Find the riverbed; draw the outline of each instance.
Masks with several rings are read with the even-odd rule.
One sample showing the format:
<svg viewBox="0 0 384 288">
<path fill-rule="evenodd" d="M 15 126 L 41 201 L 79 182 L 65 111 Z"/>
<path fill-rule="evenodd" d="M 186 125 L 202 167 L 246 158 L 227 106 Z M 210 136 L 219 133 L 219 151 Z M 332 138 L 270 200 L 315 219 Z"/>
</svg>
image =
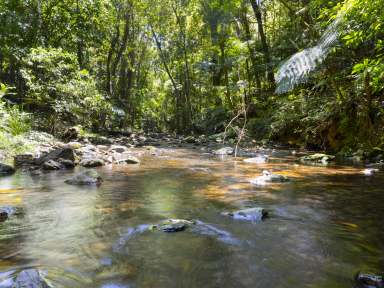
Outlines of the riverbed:
<svg viewBox="0 0 384 288">
<path fill-rule="evenodd" d="M 21 212 L 0 224 L 0 287 L 4 287 L 21 269 L 34 268 L 47 272 L 46 277 L 54 287 L 261 287 L 328 287 L 354 287 L 354 275 L 360 271 L 384 271 L 384 174 L 380 172 L 370 176 L 364 175 L 361 168 L 348 165 L 312 166 L 297 164 L 297 156 L 287 150 L 265 151 L 271 159 L 265 164 L 244 163 L 242 158 L 214 156 L 198 149 L 176 149 L 158 148 L 156 155 L 143 154 L 140 165 L 108 165 L 96 169 L 105 181 L 98 187 L 78 187 L 65 184 L 63 181 L 84 168 L 33 175 L 21 172 L 0 179 L 0 206 L 9 205 L 20 207 Z M 176 233 L 166 233 L 141 228 L 169 218 L 192 219 L 210 227 L 219 233 L 197 232 L 189 229 Z M 223 216 L 221 212 L 261 206 L 269 211 L 269 217 L 259 222 L 245 222 Z M 249 180 L 261 174 L 265 169 L 288 177 L 292 181 L 261 186 L 252 185 Z"/>
</svg>

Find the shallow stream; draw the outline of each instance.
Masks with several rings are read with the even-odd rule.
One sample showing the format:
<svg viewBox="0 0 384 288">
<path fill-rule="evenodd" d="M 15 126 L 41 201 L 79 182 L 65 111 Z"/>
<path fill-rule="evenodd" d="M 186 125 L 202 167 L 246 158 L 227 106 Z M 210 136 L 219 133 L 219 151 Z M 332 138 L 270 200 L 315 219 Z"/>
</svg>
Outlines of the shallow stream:
<svg viewBox="0 0 384 288">
<path fill-rule="evenodd" d="M 142 157 L 141 165 L 107 166 L 97 169 L 105 181 L 100 187 L 79 187 L 66 185 L 63 181 L 79 170 L 53 172 L 36 176 L 19 172 L 13 176 L 0 179 L 0 206 L 8 205 L 20 207 L 22 213 L 0 224 L 0 287 L 5 287 L 18 271 L 31 267 L 46 271 L 48 280 L 56 287 L 102 287 L 106 288 L 131 287 L 272 287 L 324 287 L 353 288 L 353 277 L 359 271 L 384 271 L 384 173 L 363 176 L 361 167 L 341 166 L 320 167 L 297 164 L 289 151 L 270 152 L 270 161 L 265 164 L 245 163 L 240 159 L 214 157 L 194 149 L 160 149 L 156 156 L 148 154 Z M 169 218 L 195 219 L 209 228 L 196 231 L 192 229 L 176 233 L 167 233 L 146 230 L 147 226 Z M 264 207 L 270 211 L 270 217 L 259 223 L 243 222 L 223 216 L 221 212 L 249 207 Z M 265 169 L 288 176 L 291 182 L 259 186 L 250 185 L 249 180 L 259 175 Z"/>
</svg>

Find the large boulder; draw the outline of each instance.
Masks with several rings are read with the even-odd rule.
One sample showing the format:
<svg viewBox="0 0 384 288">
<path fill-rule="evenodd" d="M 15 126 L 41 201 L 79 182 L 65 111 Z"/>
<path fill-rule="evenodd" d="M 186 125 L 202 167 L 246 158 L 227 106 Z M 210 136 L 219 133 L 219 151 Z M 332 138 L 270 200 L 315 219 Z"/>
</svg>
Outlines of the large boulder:
<svg viewBox="0 0 384 288">
<path fill-rule="evenodd" d="M 58 162 L 66 168 L 69 169 L 71 169 L 75 167 L 75 162 L 67 159 L 60 159 L 62 158 L 58 159 Z"/>
<path fill-rule="evenodd" d="M 268 216 L 268 212 L 266 209 L 258 207 L 253 207 L 255 208 L 251 208 L 229 212 L 224 212 L 222 213 L 223 215 L 232 217 L 233 219 L 250 221 L 252 222 L 256 222 L 260 221 L 264 219 Z"/>
<path fill-rule="evenodd" d="M 19 154 L 14 157 L 14 163 L 15 167 L 19 167 L 26 166 L 34 165 L 34 155 L 31 153 L 26 153 L 22 154 Z"/>
<path fill-rule="evenodd" d="M 65 179 L 65 183 L 72 185 L 100 185 L 103 181 L 103 180 L 96 171 L 92 170 L 88 170 L 77 174 L 71 178 L 66 180 Z"/>
<path fill-rule="evenodd" d="M 58 148 L 39 158 L 35 160 L 35 162 L 37 165 L 41 165 L 45 162 L 50 161 L 48 160 L 53 160 L 57 161 L 59 159 L 63 159 L 68 160 L 75 161 L 75 156 L 74 152 L 72 148 Z"/>
<path fill-rule="evenodd" d="M 92 158 L 88 159 L 85 159 L 81 160 L 80 165 L 84 167 L 90 168 L 101 167 L 99 166 L 104 166 L 105 164 L 104 160 L 99 158 Z"/>
<path fill-rule="evenodd" d="M 20 272 L 12 286 L 12 288 L 48 288 L 53 287 L 48 284 L 48 283 L 44 277 L 42 272 L 36 269 L 28 269 Z"/>
<path fill-rule="evenodd" d="M 0 163 L 0 176 L 6 176 L 11 175 L 15 173 L 15 169 L 11 166 L 4 164 Z"/>
<path fill-rule="evenodd" d="M 45 162 L 44 162 L 42 166 L 42 169 L 48 171 L 60 170 L 65 168 L 65 166 L 58 162 L 54 160 L 49 160 Z"/>
</svg>

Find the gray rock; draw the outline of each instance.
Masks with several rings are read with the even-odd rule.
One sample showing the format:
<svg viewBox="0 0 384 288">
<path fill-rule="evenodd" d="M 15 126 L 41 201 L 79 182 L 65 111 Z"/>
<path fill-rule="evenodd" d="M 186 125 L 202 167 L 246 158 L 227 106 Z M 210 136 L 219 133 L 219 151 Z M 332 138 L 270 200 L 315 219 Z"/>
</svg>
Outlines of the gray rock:
<svg viewBox="0 0 384 288">
<path fill-rule="evenodd" d="M 35 162 L 37 165 L 41 165 L 45 162 L 49 161 L 50 160 L 54 160 L 56 161 L 61 158 L 62 159 L 68 160 L 75 161 L 75 155 L 73 149 L 69 148 L 58 148 L 43 156 L 35 160 Z"/>
<path fill-rule="evenodd" d="M 249 221 L 253 222 L 257 222 L 262 220 L 266 218 L 268 215 L 268 211 L 263 208 L 257 207 L 253 207 L 255 208 L 251 208 L 230 212 L 223 212 L 222 214 L 226 216 L 229 216 L 235 219 Z"/>
<path fill-rule="evenodd" d="M 121 159 L 118 159 L 113 163 L 118 164 L 139 164 L 140 162 L 141 161 L 137 158 L 133 156 L 128 155 L 124 155 Z"/>
<path fill-rule="evenodd" d="M 154 227 L 160 231 L 168 233 L 177 232 L 185 230 L 188 227 L 195 224 L 195 222 L 187 220 L 181 219 L 169 219 L 164 221 L 159 224 L 154 226 Z"/>
<path fill-rule="evenodd" d="M 105 161 L 99 158 L 94 158 L 92 159 L 83 159 L 80 163 L 81 166 L 89 168 L 99 167 L 105 165 Z"/>
<path fill-rule="evenodd" d="M 60 170 L 65 168 L 65 166 L 60 163 L 55 161 L 56 160 L 49 160 L 45 162 L 44 162 L 42 166 L 43 170 L 50 171 L 56 170 Z"/>
<path fill-rule="evenodd" d="M 383 288 L 384 286 L 384 280 L 383 276 L 379 275 L 369 274 L 362 273 L 358 273 L 356 276 L 356 281 L 358 284 L 360 288 Z"/>
<path fill-rule="evenodd" d="M 42 272 L 36 269 L 28 269 L 20 272 L 17 277 L 13 285 L 12 284 L 12 288 L 48 288 L 52 287 L 47 282 L 42 274 Z"/>
<path fill-rule="evenodd" d="M 234 153 L 234 149 L 231 147 L 226 147 L 213 151 L 213 154 L 218 155 L 232 155 Z"/>
<path fill-rule="evenodd" d="M 127 147 L 126 146 L 116 145 L 112 145 L 109 150 L 110 152 L 123 153 L 127 151 Z"/>
<path fill-rule="evenodd" d="M 96 171 L 92 170 L 87 170 L 89 171 L 85 171 L 78 174 L 69 179 L 65 180 L 65 183 L 72 185 L 100 185 L 103 181 L 103 180 Z"/>
<path fill-rule="evenodd" d="M 244 159 L 243 161 L 247 163 L 258 164 L 262 164 L 267 162 L 269 157 L 266 155 L 259 155 L 259 156 L 251 158 Z"/>
<path fill-rule="evenodd" d="M 64 147 L 74 149 L 74 150 L 79 149 L 83 146 L 80 142 L 71 142 L 67 143 Z"/>
<path fill-rule="evenodd" d="M 262 176 L 256 177 L 256 178 L 251 180 L 250 182 L 255 185 L 264 185 L 267 183 L 280 183 L 287 182 L 290 180 L 286 176 L 277 174 L 273 174 L 266 170 L 265 169 L 262 173 Z"/>
<path fill-rule="evenodd" d="M 0 163 L 0 176 L 6 176 L 11 175 L 15 173 L 15 169 L 11 166 L 4 164 Z"/>
<path fill-rule="evenodd" d="M 75 163 L 73 161 L 66 159 L 59 159 L 58 162 L 66 168 L 69 169 L 71 169 L 75 167 Z"/>
<path fill-rule="evenodd" d="M 113 143 L 112 140 L 109 139 L 103 136 L 93 136 L 95 137 L 90 137 L 88 138 L 91 143 L 95 145 L 111 145 Z"/>
<path fill-rule="evenodd" d="M 183 142 L 191 144 L 196 143 L 196 139 L 192 136 L 187 136 L 187 137 L 183 139 Z"/>
<path fill-rule="evenodd" d="M 34 163 L 34 157 L 32 153 L 26 153 L 24 154 L 20 154 L 15 156 L 14 159 L 14 163 L 15 167 L 21 167 L 27 165 L 27 166 L 35 164 Z"/>
<path fill-rule="evenodd" d="M 324 154 L 320 153 L 317 153 L 315 154 L 304 156 L 300 158 L 300 162 L 307 163 L 309 162 L 316 163 L 326 164 L 335 159 L 335 156 L 331 155 Z"/>
<path fill-rule="evenodd" d="M 8 213 L 7 213 L 4 211 L 0 210 L 0 222 L 3 222 L 7 220 L 9 216 Z"/>
</svg>

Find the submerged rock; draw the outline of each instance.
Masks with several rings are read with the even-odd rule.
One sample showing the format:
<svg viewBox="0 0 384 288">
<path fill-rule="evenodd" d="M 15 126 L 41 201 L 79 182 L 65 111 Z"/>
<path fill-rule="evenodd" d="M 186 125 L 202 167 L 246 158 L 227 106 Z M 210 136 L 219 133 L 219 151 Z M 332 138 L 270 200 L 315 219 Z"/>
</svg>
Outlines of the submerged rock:
<svg viewBox="0 0 384 288">
<path fill-rule="evenodd" d="M 82 172 L 76 175 L 69 179 L 65 180 L 65 183 L 72 185 L 100 185 L 103 181 L 102 179 L 96 171 L 92 170 L 87 170 L 89 171 Z"/>
<path fill-rule="evenodd" d="M 0 163 L 0 176 L 6 176 L 11 175 L 15 173 L 15 169 L 11 166 L 4 164 Z"/>
<path fill-rule="evenodd" d="M 0 209 L 0 222 L 3 222 L 7 220 L 9 216 L 7 212 Z"/>
<path fill-rule="evenodd" d="M 246 159 L 242 160 L 247 163 L 260 164 L 266 163 L 268 161 L 269 157 L 266 155 L 259 155 L 259 156 L 251 158 Z"/>
<path fill-rule="evenodd" d="M 232 217 L 233 219 L 240 220 L 244 220 L 249 221 L 256 222 L 260 221 L 264 219 L 268 216 L 268 212 L 266 209 L 258 207 L 253 207 L 255 208 L 251 208 L 230 212 L 224 212 L 222 213 L 223 215 Z"/>
<path fill-rule="evenodd" d="M 335 156 L 331 155 L 323 154 L 321 153 L 317 153 L 315 154 L 304 156 L 300 158 L 300 162 L 306 163 L 307 162 L 317 163 L 326 164 L 335 159 Z"/>
<path fill-rule="evenodd" d="M 195 222 L 187 220 L 181 219 L 169 219 L 164 221 L 159 224 L 153 227 L 160 231 L 169 233 L 173 232 L 177 232 L 185 230 L 188 227 L 195 224 Z"/>
<path fill-rule="evenodd" d="M 358 284 L 360 288 L 383 288 L 384 286 L 384 280 L 383 276 L 379 275 L 369 274 L 362 273 L 358 273 L 356 276 L 356 281 Z"/>
<path fill-rule="evenodd" d="M 17 277 L 13 285 L 12 284 L 12 288 L 49 288 L 51 287 L 44 278 L 42 272 L 36 269 L 28 269 L 20 272 Z"/>
<path fill-rule="evenodd" d="M 234 153 L 234 149 L 231 147 L 226 147 L 213 151 L 213 154 L 218 155 L 232 155 Z"/>
<path fill-rule="evenodd" d="M 255 185 L 264 185 L 267 183 L 280 183 L 287 182 L 290 180 L 286 176 L 278 174 L 273 174 L 270 172 L 266 170 L 265 169 L 262 173 L 262 176 L 256 177 L 256 178 L 251 180 L 250 182 Z"/>
<path fill-rule="evenodd" d="M 105 165 L 105 161 L 99 158 L 92 158 L 90 159 L 83 159 L 80 163 L 81 166 L 89 168 L 99 167 Z"/>
<path fill-rule="evenodd" d="M 5 207 L 0 207 L 0 222 L 4 222 L 5 221 L 11 216 L 16 213 L 16 209 L 13 207 L 7 206 L 3 206 Z"/>
</svg>

